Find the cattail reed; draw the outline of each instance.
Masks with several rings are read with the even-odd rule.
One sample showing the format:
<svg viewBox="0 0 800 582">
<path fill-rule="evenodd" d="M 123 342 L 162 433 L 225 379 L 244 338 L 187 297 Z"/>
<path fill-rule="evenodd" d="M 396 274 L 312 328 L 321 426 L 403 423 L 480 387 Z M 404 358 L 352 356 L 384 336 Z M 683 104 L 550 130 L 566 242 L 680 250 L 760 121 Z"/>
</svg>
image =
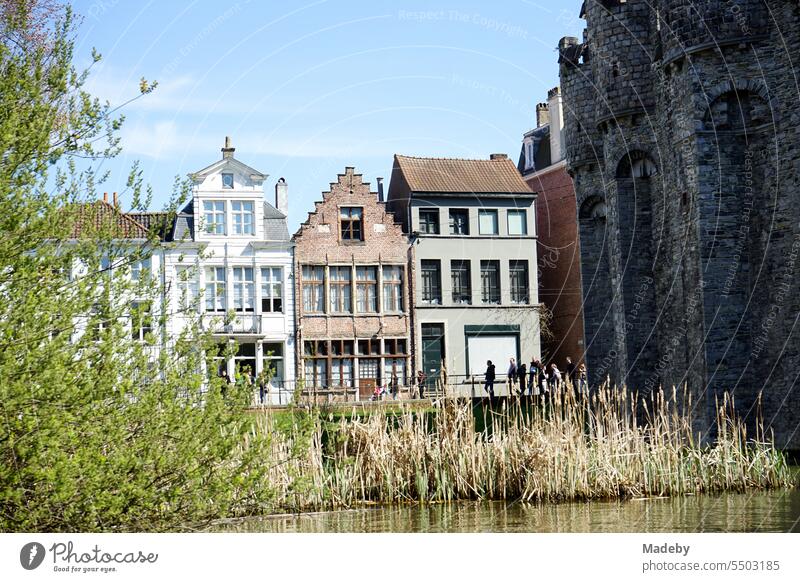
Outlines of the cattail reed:
<svg viewBox="0 0 800 582">
<path fill-rule="evenodd" d="M 367 503 L 437 502 L 461 500 L 495 500 L 554 501 L 667 496 L 790 487 L 793 481 L 787 463 L 759 425 L 754 435 L 748 435 L 744 424 L 734 416 L 732 402 L 727 396 L 717 404 L 715 437 L 712 443 L 692 431 L 691 400 L 684 394 L 656 392 L 645 399 L 630 391 L 603 387 L 589 398 L 575 396 L 571 391 L 559 392 L 546 401 L 507 401 L 493 407 L 451 400 L 426 413 L 403 408 L 394 415 L 377 410 L 361 417 L 338 418 L 315 411 L 302 414 L 310 430 L 307 446 L 299 447 L 300 427 L 275 431 L 277 411 L 260 416 L 256 429 L 272 431 L 271 485 L 276 490 L 276 509 L 311 509 L 349 507 Z"/>
</svg>

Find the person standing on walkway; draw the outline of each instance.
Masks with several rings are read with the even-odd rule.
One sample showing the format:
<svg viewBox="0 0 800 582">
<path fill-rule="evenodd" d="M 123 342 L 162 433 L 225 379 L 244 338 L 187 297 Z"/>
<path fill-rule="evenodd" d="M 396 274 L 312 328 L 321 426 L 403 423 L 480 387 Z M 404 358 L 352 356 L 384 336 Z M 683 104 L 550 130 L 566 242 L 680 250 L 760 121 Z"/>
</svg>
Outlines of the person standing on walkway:
<svg viewBox="0 0 800 582">
<path fill-rule="evenodd" d="M 561 389 L 562 376 L 560 371 L 554 361 L 550 366 L 550 372 L 549 376 L 550 386 L 550 392 L 555 393 Z"/>
<path fill-rule="evenodd" d="M 424 385 L 426 381 L 426 375 L 422 370 L 418 370 L 417 377 L 417 385 L 419 397 L 420 399 L 424 399 Z"/>
<path fill-rule="evenodd" d="M 584 397 L 588 396 L 588 374 L 587 369 L 585 363 L 581 363 L 578 369 L 578 391 L 580 396 Z"/>
<path fill-rule="evenodd" d="M 565 369 L 566 377 L 573 390 L 577 390 L 577 367 L 572 360 L 571 357 L 566 357 L 566 365 Z"/>
<path fill-rule="evenodd" d="M 514 385 L 517 375 L 517 368 L 515 358 L 511 357 L 509 361 L 509 365 L 507 375 L 508 394 L 510 397 L 513 393 Z"/>
<path fill-rule="evenodd" d="M 539 377 L 541 365 L 538 360 L 532 357 L 528 371 L 529 373 L 528 389 L 531 396 L 536 396 L 540 394 L 539 385 Z"/>
<path fill-rule="evenodd" d="M 518 386 L 520 396 L 524 395 L 526 385 L 527 375 L 527 367 L 525 363 L 520 363 L 517 369 Z"/>
<path fill-rule="evenodd" d="M 399 380 L 396 363 L 395 365 L 393 362 L 392 367 L 390 383 L 390 390 L 393 400 L 396 400 L 398 398 L 399 388 Z"/>
<path fill-rule="evenodd" d="M 495 366 L 490 359 L 487 362 L 487 367 L 485 373 L 485 379 L 484 390 L 488 392 L 491 401 L 493 401 L 494 397 L 493 385 L 495 380 Z"/>
</svg>

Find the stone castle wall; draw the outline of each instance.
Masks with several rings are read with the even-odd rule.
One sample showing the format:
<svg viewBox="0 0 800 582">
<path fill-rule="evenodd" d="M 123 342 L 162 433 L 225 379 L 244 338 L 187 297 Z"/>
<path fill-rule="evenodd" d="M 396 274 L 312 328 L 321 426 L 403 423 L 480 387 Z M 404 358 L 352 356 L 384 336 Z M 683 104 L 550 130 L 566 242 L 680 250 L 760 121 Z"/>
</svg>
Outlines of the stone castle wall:
<svg viewBox="0 0 800 582">
<path fill-rule="evenodd" d="M 564 99 L 568 168 L 575 182 L 580 236 L 588 366 L 594 383 L 606 377 L 644 393 L 660 386 L 687 388 L 699 430 L 712 437 L 715 404 L 724 392 L 734 393 L 737 409 L 752 425 L 760 412 L 781 446 L 800 450 L 800 398 L 795 383 L 800 363 L 800 326 L 794 325 L 800 311 L 800 123 L 794 106 L 799 92 L 791 62 L 800 63 L 800 7 L 792 0 L 586 0 L 584 13 L 587 25 L 583 42 L 568 38 L 560 42 L 560 74 Z"/>
</svg>

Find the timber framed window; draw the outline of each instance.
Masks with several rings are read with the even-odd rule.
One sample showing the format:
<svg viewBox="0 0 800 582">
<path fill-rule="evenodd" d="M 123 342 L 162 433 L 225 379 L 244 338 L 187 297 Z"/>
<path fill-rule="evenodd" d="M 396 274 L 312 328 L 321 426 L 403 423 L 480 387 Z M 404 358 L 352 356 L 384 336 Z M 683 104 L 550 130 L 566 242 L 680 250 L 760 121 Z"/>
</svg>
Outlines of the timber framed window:
<svg viewBox="0 0 800 582">
<path fill-rule="evenodd" d="M 359 207 L 340 207 L 340 224 L 341 240 L 346 241 L 364 241 L 363 215 L 363 208 Z"/>
</svg>

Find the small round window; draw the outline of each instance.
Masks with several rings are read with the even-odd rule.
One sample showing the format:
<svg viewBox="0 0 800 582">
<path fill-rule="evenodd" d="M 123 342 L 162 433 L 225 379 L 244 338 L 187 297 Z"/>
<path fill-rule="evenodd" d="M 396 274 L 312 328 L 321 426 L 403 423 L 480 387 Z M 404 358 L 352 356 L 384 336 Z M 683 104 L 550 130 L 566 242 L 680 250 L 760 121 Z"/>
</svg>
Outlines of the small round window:
<svg viewBox="0 0 800 582">
<path fill-rule="evenodd" d="M 234 185 L 233 174 L 227 173 L 222 173 L 222 180 L 223 188 L 228 189 L 232 189 Z"/>
</svg>

